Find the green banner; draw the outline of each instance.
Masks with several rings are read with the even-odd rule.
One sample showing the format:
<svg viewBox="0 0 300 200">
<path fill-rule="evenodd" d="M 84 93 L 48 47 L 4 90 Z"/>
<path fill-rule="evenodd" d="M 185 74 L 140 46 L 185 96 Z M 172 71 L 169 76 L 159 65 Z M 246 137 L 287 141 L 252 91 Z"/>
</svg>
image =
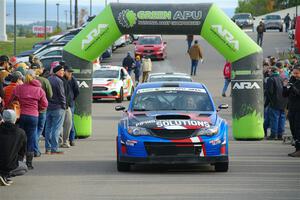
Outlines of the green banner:
<svg viewBox="0 0 300 200">
<path fill-rule="evenodd" d="M 214 47 L 227 59 L 231 62 L 237 61 L 242 58 L 255 53 L 261 52 L 262 50 L 252 39 L 231 20 L 220 8 L 213 4 L 209 11 L 202 28 L 201 32 L 201 36 L 207 41 Z"/>
<path fill-rule="evenodd" d="M 108 6 L 94 19 L 78 34 L 64 47 L 64 50 L 84 60 L 93 61 L 97 58 L 123 34 L 119 30 L 112 13 L 111 7 Z"/>
</svg>

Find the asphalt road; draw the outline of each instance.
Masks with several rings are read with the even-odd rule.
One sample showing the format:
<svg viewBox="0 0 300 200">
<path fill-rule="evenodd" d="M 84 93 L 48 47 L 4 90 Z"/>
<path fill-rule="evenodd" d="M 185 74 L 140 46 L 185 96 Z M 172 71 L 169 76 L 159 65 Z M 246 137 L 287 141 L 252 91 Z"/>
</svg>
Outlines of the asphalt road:
<svg viewBox="0 0 300 200">
<path fill-rule="evenodd" d="M 286 145 L 279 141 L 238 141 L 230 140 L 230 167 L 228 173 L 216 173 L 211 166 L 195 167 L 159 167 L 142 166 L 136 167 L 133 172 L 119 173 L 116 169 L 115 146 L 115 137 L 117 133 L 117 123 L 122 113 L 114 112 L 114 106 L 118 105 L 112 101 L 104 101 L 93 104 L 93 134 L 90 138 L 77 141 L 76 146 L 66 150 L 64 155 L 46 156 L 33 160 L 35 169 L 24 176 L 15 178 L 13 186 L 5 187 L 0 187 L 0 200 L 7 200 L 20 199 L 24 200 L 59 199 L 117 199 L 124 199 L 128 200 L 139 199 L 178 199 L 182 200 L 189 199 L 235 199 L 239 200 L 250 199 L 276 199 L 280 200 L 287 199 L 291 200 L 300 199 L 300 159 L 287 157 L 288 153 L 294 150 L 290 145 Z M 223 83 L 222 68 L 225 59 L 204 41 L 199 38 L 204 50 L 205 62 L 198 67 L 198 75 L 195 80 L 205 83 L 212 93 L 217 104 L 223 102 L 231 105 L 231 97 L 222 98 L 220 94 Z M 168 46 L 168 60 L 154 62 L 154 71 L 171 72 L 169 71 L 189 73 L 190 62 L 186 53 L 186 45 L 184 36 L 165 36 Z M 264 55 L 275 55 L 277 50 L 287 50 L 290 44 L 285 33 L 270 32 L 265 34 Z M 128 46 L 117 50 L 107 63 L 120 64 L 122 59 L 128 50 L 133 50 L 133 46 Z M 231 123 L 231 109 L 219 113 Z M 254 33 L 248 33 L 254 38 Z M 128 101 L 122 104 L 127 105 Z"/>
</svg>

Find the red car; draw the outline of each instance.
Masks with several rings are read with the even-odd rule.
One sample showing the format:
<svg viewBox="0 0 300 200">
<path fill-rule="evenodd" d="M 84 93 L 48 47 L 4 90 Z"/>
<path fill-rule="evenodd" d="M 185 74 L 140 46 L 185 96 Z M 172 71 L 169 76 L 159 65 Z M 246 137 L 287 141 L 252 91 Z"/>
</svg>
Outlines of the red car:
<svg viewBox="0 0 300 200">
<path fill-rule="evenodd" d="M 167 57 L 166 48 L 166 42 L 163 42 L 161 35 L 143 35 L 138 37 L 140 38 L 135 42 L 134 41 L 135 47 L 135 56 L 140 55 L 141 57 L 145 56 L 149 56 L 152 59 L 156 59 L 163 60 Z"/>
</svg>

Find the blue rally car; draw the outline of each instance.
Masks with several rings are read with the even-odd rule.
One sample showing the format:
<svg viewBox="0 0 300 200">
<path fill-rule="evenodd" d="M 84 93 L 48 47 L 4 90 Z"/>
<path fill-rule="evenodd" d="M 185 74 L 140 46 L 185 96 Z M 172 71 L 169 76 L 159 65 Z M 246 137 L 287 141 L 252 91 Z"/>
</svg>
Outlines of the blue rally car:
<svg viewBox="0 0 300 200">
<path fill-rule="evenodd" d="M 124 115 L 118 125 L 118 135 L 116 139 L 117 151 L 117 165 L 118 171 L 129 171 L 132 164 L 209 164 L 214 165 L 216 171 L 223 172 L 228 171 L 228 166 L 229 162 L 228 155 L 228 123 L 217 115 L 218 110 L 228 108 L 228 105 L 223 104 L 216 110 L 213 100 L 206 87 L 200 83 L 193 83 L 183 82 L 179 83 L 169 82 L 157 82 L 155 83 L 146 83 L 138 85 L 133 95 L 127 111 L 124 106 L 118 106 L 114 109 L 118 111 L 124 110 Z"/>
</svg>

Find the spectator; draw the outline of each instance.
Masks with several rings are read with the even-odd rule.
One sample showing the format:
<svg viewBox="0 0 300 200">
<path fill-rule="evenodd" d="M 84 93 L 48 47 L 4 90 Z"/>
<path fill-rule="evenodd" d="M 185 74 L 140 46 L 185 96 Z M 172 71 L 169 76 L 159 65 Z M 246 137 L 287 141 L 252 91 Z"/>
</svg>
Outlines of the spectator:
<svg viewBox="0 0 300 200">
<path fill-rule="evenodd" d="M 266 86 L 266 94 L 269 101 L 269 109 L 268 107 L 269 113 L 270 124 L 271 130 L 271 134 L 268 138 L 268 140 L 272 140 L 276 139 L 281 140 L 285 129 L 285 112 L 284 112 L 287 105 L 287 98 L 283 97 L 282 95 L 283 85 L 283 81 L 279 75 L 279 72 L 277 67 L 272 67 L 272 73 L 270 78 L 268 78 Z"/>
<path fill-rule="evenodd" d="M 270 65 L 271 67 L 275 66 L 275 65 L 277 61 L 278 60 L 274 57 L 270 57 Z"/>
<path fill-rule="evenodd" d="M 132 57 L 130 52 L 127 52 L 127 56 L 123 59 L 122 65 L 127 71 L 130 76 L 131 74 L 131 70 L 132 72 L 133 65 L 135 62 L 133 58 Z"/>
<path fill-rule="evenodd" d="M 265 137 L 267 138 L 268 134 L 267 133 L 268 128 L 270 128 L 269 110 L 269 105 L 270 101 L 269 101 L 266 88 L 267 82 L 267 81 L 270 77 L 272 73 L 271 71 L 272 67 L 268 66 L 265 66 L 264 69 L 264 125 L 263 123 Z"/>
<path fill-rule="evenodd" d="M 68 82 L 70 90 L 70 106 L 72 114 L 72 124 L 70 133 L 69 138 L 69 142 L 70 146 L 75 146 L 75 135 L 76 137 L 74 122 L 74 117 L 75 105 L 75 101 L 77 98 L 79 94 L 79 87 L 76 79 L 73 75 L 73 71 L 71 67 L 69 69 L 67 66 L 66 72 L 66 76 L 69 81 Z"/>
<path fill-rule="evenodd" d="M 287 70 L 285 70 L 285 69 L 282 62 L 280 61 L 276 63 L 276 66 L 278 69 L 280 77 L 284 80 L 284 79 L 288 79 L 289 78 L 289 74 Z"/>
<path fill-rule="evenodd" d="M 65 72 L 63 78 L 65 94 L 66 98 L 66 106 L 64 119 L 63 126 L 61 131 L 62 139 L 63 137 L 63 142 L 61 145 L 62 148 L 69 148 L 70 146 L 69 142 L 69 138 L 72 126 L 72 118 L 71 103 L 73 102 L 74 96 L 73 92 L 71 88 L 70 82 L 72 78 L 73 69 L 71 67 L 65 66 L 64 67 Z"/>
<path fill-rule="evenodd" d="M 152 63 L 151 59 L 147 56 L 145 56 L 142 60 L 142 67 L 143 73 L 142 82 L 146 82 L 148 78 L 149 74 L 152 70 Z"/>
<path fill-rule="evenodd" d="M 289 15 L 289 14 L 288 12 L 284 19 L 285 27 L 285 32 L 288 32 L 290 25 L 291 19 Z"/>
<path fill-rule="evenodd" d="M 11 82 L 9 85 L 4 88 L 4 104 L 6 108 L 14 110 L 16 114 L 16 118 L 19 119 L 20 117 L 20 104 L 18 100 L 13 101 L 12 103 L 9 102 L 13 93 L 13 91 L 18 85 L 22 85 L 23 83 L 23 75 L 18 71 L 12 73 Z M 10 105 L 8 104 L 10 103 Z"/>
<path fill-rule="evenodd" d="M 35 144 L 36 140 L 35 139 L 37 134 L 38 122 L 39 111 L 47 109 L 48 103 L 45 93 L 41 87 L 41 85 L 39 81 L 35 79 L 36 77 L 34 70 L 28 70 L 26 74 L 24 84 L 18 86 L 14 89 L 13 94 L 11 98 L 10 103 L 17 99 L 20 103 L 21 111 L 20 120 L 19 122 L 20 126 L 25 132 L 27 136 L 27 146 L 26 163 L 29 169 L 33 169 L 32 162 L 34 155 L 34 146 L 39 144 Z"/>
<path fill-rule="evenodd" d="M 262 21 L 260 21 L 260 22 L 256 29 L 257 31 L 257 44 L 260 46 L 262 46 L 263 42 L 263 35 L 266 30 L 265 31 L 265 27 Z"/>
<path fill-rule="evenodd" d="M 284 69 L 288 74 L 289 78 L 290 77 L 292 69 L 292 65 L 291 65 L 289 60 L 287 58 L 284 62 Z"/>
<path fill-rule="evenodd" d="M 40 137 L 44 130 L 46 119 L 47 110 L 45 108 L 44 110 L 40 110 L 38 120 L 38 124 L 37 133 L 35 138 L 34 153 L 34 157 L 39 157 L 41 156 L 41 152 L 38 143 L 39 145 L 39 141 Z M 36 77 L 36 78 L 41 84 L 41 86 L 44 91 L 46 95 L 47 100 L 51 99 L 53 94 L 51 85 L 50 84 L 49 80 L 40 75 L 42 75 L 44 71 L 44 70 L 43 66 L 38 66 L 35 64 L 34 64 L 30 67 L 34 69 L 35 69 Z"/>
<path fill-rule="evenodd" d="M 226 92 L 229 85 L 231 81 L 231 63 L 228 61 L 227 60 L 224 66 L 223 72 L 224 78 L 225 79 L 224 86 L 222 92 L 222 96 L 225 97 L 226 97 Z"/>
<path fill-rule="evenodd" d="M 186 39 L 188 47 L 187 50 L 187 53 L 191 47 L 192 43 L 194 39 L 194 35 L 187 35 Z"/>
<path fill-rule="evenodd" d="M 293 72 L 292 76 L 289 81 L 284 81 L 283 94 L 283 96 L 288 97 L 288 108 L 289 112 L 288 113 L 288 117 L 290 125 L 291 132 L 294 140 L 295 140 L 295 148 L 296 148 L 295 152 L 288 154 L 289 156 L 294 157 L 300 157 L 300 65 L 296 65 L 293 70 Z"/>
<path fill-rule="evenodd" d="M 4 55 L 3 55 L 1 56 L 0 57 L 0 80 L 3 84 L 4 83 L 4 79 L 10 74 L 10 69 L 9 60 L 8 56 Z"/>
<path fill-rule="evenodd" d="M 5 110 L 3 113 L 3 120 L 4 122 L 0 124 L 0 183 L 4 186 L 12 185 L 12 181 L 9 179 L 12 177 L 24 175 L 28 170 L 27 166 L 23 161 L 26 151 L 26 136 L 24 130 L 23 130 L 15 125 L 16 117 L 14 110 Z"/>
<path fill-rule="evenodd" d="M 65 93 L 64 84 L 62 79 L 64 75 L 64 68 L 60 65 L 58 65 L 53 68 L 53 73 L 48 79 L 51 85 L 53 93 L 53 95 L 51 99 L 49 99 L 49 104 L 47 112 L 45 132 L 45 142 L 46 154 L 63 154 L 63 151 L 59 150 L 58 148 L 60 132 L 63 125 L 66 106 L 66 98 Z"/>
<path fill-rule="evenodd" d="M 139 82 L 141 70 L 141 60 L 139 55 L 137 55 L 135 61 L 135 65 L 134 70 L 135 78 L 136 86 Z"/>
<path fill-rule="evenodd" d="M 194 45 L 190 48 L 188 52 L 190 56 L 191 62 L 191 76 L 196 76 L 196 73 L 199 60 L 201 60 L 202 63 L 203 61 L 203 57 L 201 48 L 199 44 L 198 45 L 198 40 L 195 40 Z"/>
</svg>

